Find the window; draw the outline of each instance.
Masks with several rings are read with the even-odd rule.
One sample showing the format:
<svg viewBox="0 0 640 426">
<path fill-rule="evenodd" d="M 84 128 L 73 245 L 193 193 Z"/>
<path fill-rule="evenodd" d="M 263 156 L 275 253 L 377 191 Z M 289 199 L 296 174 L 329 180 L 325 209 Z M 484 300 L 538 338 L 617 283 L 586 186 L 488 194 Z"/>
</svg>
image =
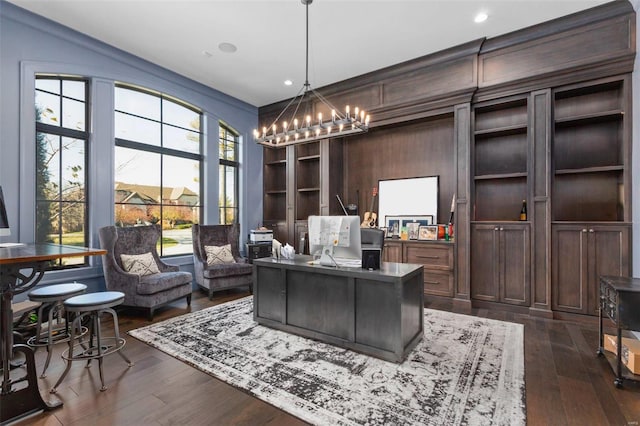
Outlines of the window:
<svg viewBox="0 0 640 426">
<path fill-rule="evenodd" d="M 201 112 L 185 103 L 162 94 L 117 84 L 115 91 L 115 222 L 117 226 L 133 226 L 141 224 L 161 224 L 162 234 L 158 249 L 161 256 L 188 254 L 192 252 L 191 224 L 200 222 L 202 206 L 200 177 L 202 160 L 202 149 Z"/>
<path fill-rule="evenodd" d="M 81 246 L 87 246 L 87 212 L 86 175 L 88 132 L 88 81 L 78 78 L 38 75 L 35 82 L 36 136 L 36 202 L 35 241 Z M 59 268 L 86 265 L 86 258 L 68 258 L 52 262 L 52 268 Z"/>
<path fill-rule="evenodd" d="M 238 221 L 238 169 L 239 165 L 238 160 L 238 150 L 239 136 L 224 124 L 220 123 L 219 140 L 219 215 L 221 224 L 230 224 Z"/>
</svg>

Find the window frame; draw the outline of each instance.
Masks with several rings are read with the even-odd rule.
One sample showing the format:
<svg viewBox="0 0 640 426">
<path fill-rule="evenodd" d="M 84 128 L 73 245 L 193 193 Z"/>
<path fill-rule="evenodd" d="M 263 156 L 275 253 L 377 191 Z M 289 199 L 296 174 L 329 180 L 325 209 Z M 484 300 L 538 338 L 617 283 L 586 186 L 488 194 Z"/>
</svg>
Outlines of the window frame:
<svg viewBox="0 0 640 426">
<path fill-rule="evenodd" d="M 226 214 L 227 210 L 234 210 L 234 221 L 231 223 L 238 223 L 240 210 L 239 199 L 240 195 L 239 184 L 239 174 L 240 162 L 238 161 L 240 137 L 239 133 L 230 126 L 223 122 L 219 122 L 219 140 L 218 144 L 219 162 L 219 170 L 218 175 L 220 180 L 224 175 L 224 181 L 219 181 L 218 207 L 220 224 L 227 224 L 226 219 Z M 233 168 L 234 172 L 234 194 L 233 194 L 236 206 L 230 207 L 226 204 L 227 196 L 226 173 L 220 173 L 220 167 Z M 229 160 L 226 158 L 222 158 L 222 153 L 227 151 L 223 147 L 227 146 L 228 137 L 223 138 L 220 134 L 224 132 L 225 136 L 230 134 L 233 135 L 234 155 L 235 160 Z"/>
<path fill-rule="evenodd" d="M 114 85 L 114 94 L 119 89 L 134 91 L 150 96 L 156 97 L 160 102 L 160 120 L 120 110 L 114 105 L 113 111 L 115 124 L 115 115 L 118 113 L 160 124 L 160 145 L 156 145 L 124 139 L 114 136 L 114 149 L 118 147 L 156 154 L 198 161 L 200 165 L 199 186 L 199 201 L 198 206 L 199 210 L 198 223 L 202 222 L 204 216 L 205 204 L 203 193 L 203 170 L 205 163 L 205 158 L 203 151 L 205 137 L 204 126 L 204 113 L 201 109 L 176 98 L 160 92 L 117 81 Z M 199 133 L 199 154 L 162 146 L 165 125 L 174 128 Z M 198 131 L 164 121 L 163 101 L 173 102 L 200 115 Z M 161 235 L 158 250 L 160 257 L 175 257 L 192 255 L 192 252 L 188 252 L 169 255 L 163 253 L 162 235 L 165 230 L 161 229 Z M 160 161 L 160 194 L 164 189 L 163 175 L 164 161 Z M 167 205 L 161 200 L 158 204 L 161 219 L 163 216 L 163 207 Z M 113 208 L 127 203 L 119 203 L 114 200 Z"/>
<path fill-rule="evenodd" d="M 84 201 L 83 236 L 84 246 L 89 246 L 90 230 L 89 192 L 90 184 L 90 175 L 91 123 L 91 78 L 80 76 L 43 73 L 35 73 L 34 78 L 33 102 L 34 110 L 36 105 L 36 92 L 47 93 L 59 97 L 60 101 L 60 118 L 63 114 L 63 99 L 79 100 L 64 95 L 63 86 L 63 81 L 79 81 L 84 83 L 84 130 L 78 130 L 62 126 L 62 120 L 59 126 L 39 122 L 37 115 L 34 111 L 35 134 L 34 144 L 38 143 L 37 139 L 39 134 L 48 134 L 63 138 L 69 138 L 84 141 L 84 167 L 83 171 L 84 189 Z M 65 259 L 54 260 L 48 263 L 47 270 L 59 270 L 79 268 L 89 266 L 89 261 L 87 257 L 83 257 L 81 263 L 65 264 Z M 37 88 L 37 80 L 54 80 L 60 83 L 60 94 Z M 50 200 L 37 200 L 37 179 L 38 168 L 36 164 L 34 171 L 36 175 L 34 189 L 34 218 L 37 218 L 38 202 L 43 201 L 54 202 Z M 34 241 L 41 243 L 45 241 L 36 241 L 38 235 L 37 228 L 37 220 L 33 221 Z M 58 239 L 62 245 L 62 228 L 61 224 L 59 224 Z M 61 196 L 57 202 L 60 206 L 65 203 Z M 36 163 L 38 149 L 37 145 L 34 150 L 36 154 L 33 161 Z M 62 190 L 62 185 L 58 191 L 59 195 Z M 60 214 L 60 223 L 63 218 Z"/>
</svg>

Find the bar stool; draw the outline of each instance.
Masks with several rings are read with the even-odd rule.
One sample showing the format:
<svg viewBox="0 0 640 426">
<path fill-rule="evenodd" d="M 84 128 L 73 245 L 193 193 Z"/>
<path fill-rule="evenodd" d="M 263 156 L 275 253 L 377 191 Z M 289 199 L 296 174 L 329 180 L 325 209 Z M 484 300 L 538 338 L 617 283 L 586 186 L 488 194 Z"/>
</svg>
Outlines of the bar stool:
<svg viewBox="0 0 640 426">
<path fill-rule="evenodd" d="M 104 379 L 102 363 L 105 356 L 116 352 L 127 362 L 129 367 L 134 365 L 121 351 L 125 344 L 125 339 L 120 337 L 117 313 L 111 308 L 122 303 L 124 299 L 124 293 L 113 291 L 90 293 L 69 298 L 64 302 L 64 306 L 67 311 L 76 313 L 71 329 L 71 337 L 69 341 L 69 348 L 63 352 L 62 356 L 67 362 L 66 369 L 50 391 L 56 394 L 58 385 L 62 382 L 69 371 L 73 361 L 87 360 L 87 369 L 93 359 L 98 359 L 100 379 L 102 386 L 100 391 L 108 390 L 104 383 Z M 74 342 L 74 332 L 81 323 L 83 318 L 89 316 L 89 339 L 87 344 L 80 338 L 78 342 Z M 102 337 L 101 321 L 100 317 L 104 312 L 111 315 L 113 319 L 114 333 L 112 337 Z"/>
<path fill-rule="evenodd" d="M 28 345 L 35 348 L 46 346 L 47 350 L 47 358 L 40 378 L 46 377 L 46 371 L 49 365 L 52 353 L 52 346 L 57 343 L 66 342 L 70 337 L 68 319 L 64 312 L 63 302 L 68 298 L 79 295 L 85 292 L 87 286 L 82 283 L 73 283 L 54 285 L 38 288 L 32 291 L 28 294 L 29 300 L 33 302 L 40 302 L 41 304 L 38 310 L 38 316 L 35 335 L 27 341 Z M 49 309 L 48 314 L 48 324 L 46 333 L 43 333 L 42 328 L 45 309 Z M 83 328 L 78 328 L 76 331 L 77 337 L 83 333 Z"/>
</svg>

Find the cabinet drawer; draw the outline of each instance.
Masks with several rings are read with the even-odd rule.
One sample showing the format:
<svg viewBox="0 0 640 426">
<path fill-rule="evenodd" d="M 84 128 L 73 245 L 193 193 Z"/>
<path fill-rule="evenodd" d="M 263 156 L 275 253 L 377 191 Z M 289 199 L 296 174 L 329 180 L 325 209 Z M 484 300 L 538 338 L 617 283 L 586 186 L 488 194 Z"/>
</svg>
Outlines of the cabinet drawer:
<svg viewBox="0 0 640 426">
<path fill-rule="evenodd" d="M 603 314 L 609 317 L 613 322 L 617 323 L 618 294 L 618 292 L 605 283 L 600 282 L 600 294 L 601 304 L 600 308 L 603 310 Z"/>
<path fill-rule="evenodd" d="M 428 270 L 424 270 L 424 293 L 434 295 L 452 297 L 454 285 L 453 278 L 453 273 L 451 272 Z"/>
<path fill-rule="evenodd" d="M 426 245 L 410 245 L 406 247 L 405 259 L 407 263 L 420 264 L 425 265 L 425 274 L 427 273 L 426 269 L 432 269 L 453 270 L 453 251 L 450 246 L 440 245 Z"/>
</svg>

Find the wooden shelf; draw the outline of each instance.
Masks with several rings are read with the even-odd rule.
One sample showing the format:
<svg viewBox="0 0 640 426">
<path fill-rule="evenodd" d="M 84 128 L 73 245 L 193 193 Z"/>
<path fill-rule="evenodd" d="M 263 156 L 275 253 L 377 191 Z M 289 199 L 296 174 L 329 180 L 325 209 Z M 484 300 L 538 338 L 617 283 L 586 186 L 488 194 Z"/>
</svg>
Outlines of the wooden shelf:
<svg viewBox="0 0 640 426">
<path fill-rule="evenodd" d="M 298 188 L 297 191 L 300 192 L 319 192 L 320 190 L 320 188 L 318 187 L 312 187 L 308 188 Z"/>
<path fill-rule="evenodd" d="M 270 195 L 277 195 L 286 194 L 286 190 L 282 189 L 284 190 L 267 190 L 266 189 L 265 194 Z"/>
<path fill-rule="evenodd" d="M 475 176 L 474 179 L 477 180 L 483 180 L 502 179 L 525 178 L 529 175 L 525 172 L 521 172 L 517 173 L 496 174 L 486 175 Z"/>
<path fill-rule="evenodd" d="M 277 160 L 275 161 L 265 162 L 265 165 L 268 166 L 284 166 L 287 164 L 287 160 Z"/>
<path fill-rule="evenodd" d="M 521 124 L 489 129 L 478 130 L 474 132 L 476 138 L 488 137 L 492 137 L 503 136 L 522 133 L 525 134 L 527 133 L 527 123 Z"/>
<path fill-rule="evenodd" d="M 566 169 L 556 170 L 554 174 L 558 175 L 574 174 L 593 173 L 605 172 L 618 171 L 623 171 L 624 167 L 621 165 L 617 165 L 613 166 L 591 167 L 572 169 Z"/>
<path fill-rule="evenodd" d="M 567 126 L 578 125 L 586 123 L 590 123 L 616 120 L 621 118 L 623 114 L 623 110 L 617 109 L 615 110 L 611 110 L 594 113 L 565 117 L 560 118 L 556 118 L 555 122 L 556 126 Z"/>
<path fill-rule="evenodd" d="M 310 156 L 305 156 L 297 158 L 298 161 L 307 161 L 318 160 L 320 159 L 320 155 L 308 155 Z"/>
</svg>

